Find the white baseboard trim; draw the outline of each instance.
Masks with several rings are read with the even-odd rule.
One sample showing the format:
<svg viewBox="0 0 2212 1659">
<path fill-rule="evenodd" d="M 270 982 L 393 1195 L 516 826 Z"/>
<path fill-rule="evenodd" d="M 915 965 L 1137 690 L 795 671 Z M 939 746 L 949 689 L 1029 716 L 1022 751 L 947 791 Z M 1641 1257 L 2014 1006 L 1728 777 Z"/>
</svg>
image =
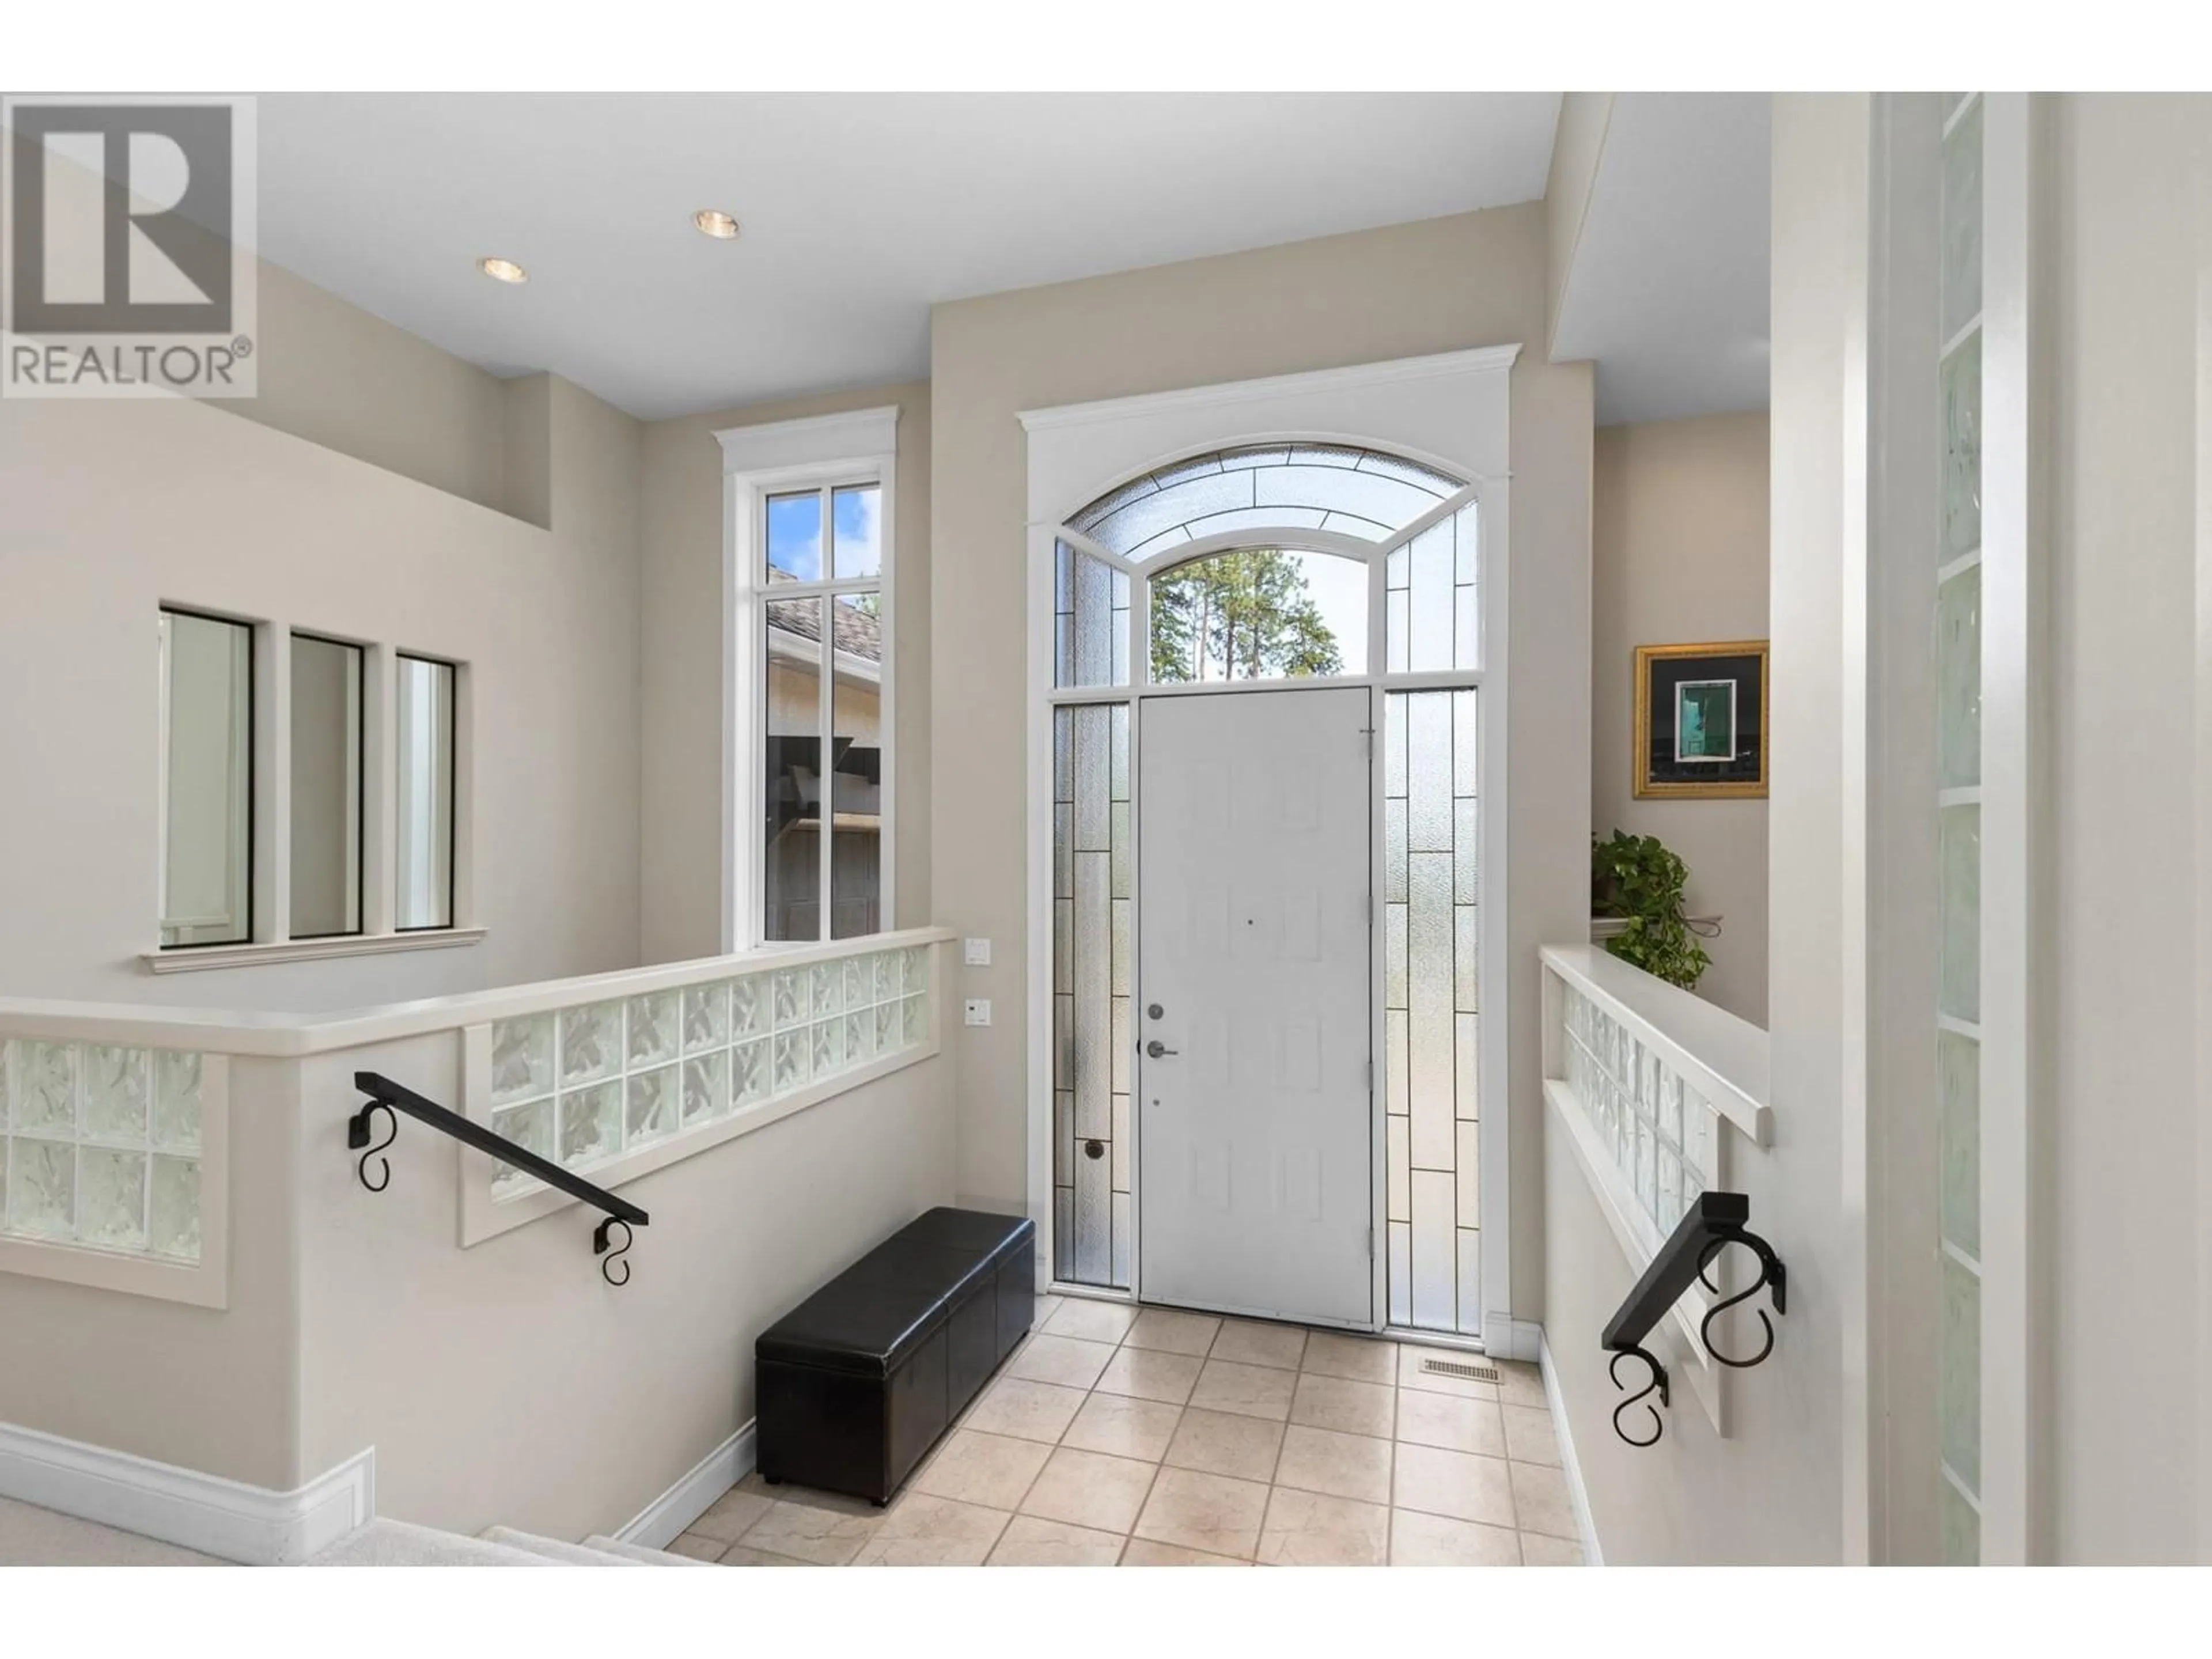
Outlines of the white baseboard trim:
<svg viewBox="0 0 2212 1659">
<path fill-rule="evenodd" d="M 664 1550 L 729 1489 L 754 1469 L 757 1462 L 757 1424 L 750 1419 L 612 1535 L 622 1542 Z"/>
<path fill-rule="evenodd" d="M 1541 1327 L 1535 1327 L 1538 1358 L 1565 1475 L 1577 1520 L 1587 1565 L 1603 1566 L 1603 1557 L 1572 1438 L 1571 1427 L 1547 1335 Z"/>
<path fill-rule="evenodd" d="M 293 1492 L 280 1492 L 8 1424 L 0 1424 L 0 1495 L 244 1565 L 277 1565 L 302 1562 L 374 1517 L 374 1449 L 369 1448 Z"/>
</svg>

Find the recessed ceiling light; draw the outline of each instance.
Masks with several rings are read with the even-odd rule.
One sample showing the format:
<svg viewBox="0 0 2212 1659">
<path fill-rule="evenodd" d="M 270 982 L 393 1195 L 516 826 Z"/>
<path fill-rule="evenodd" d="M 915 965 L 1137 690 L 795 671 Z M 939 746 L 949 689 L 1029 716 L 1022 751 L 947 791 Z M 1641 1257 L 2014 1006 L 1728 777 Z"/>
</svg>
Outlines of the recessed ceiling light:
<svg viewBox="0 0 2212 1659">
<path fill-rule="evenodd" d="M 527 271 L 517 263 L 501 258 L 486 257 L 477 262 L 479 270 L 486 276 L 506 283 L 520 284 L 529 281 Z"/>
<path fill-rule="evenodd" d="M 702 209 L 693 215 L 694 226 L 704 234 L 720 240 L 734 240 L 739 234 L 738 222 L 731 214 L 719 210 Z"/>
</svg>

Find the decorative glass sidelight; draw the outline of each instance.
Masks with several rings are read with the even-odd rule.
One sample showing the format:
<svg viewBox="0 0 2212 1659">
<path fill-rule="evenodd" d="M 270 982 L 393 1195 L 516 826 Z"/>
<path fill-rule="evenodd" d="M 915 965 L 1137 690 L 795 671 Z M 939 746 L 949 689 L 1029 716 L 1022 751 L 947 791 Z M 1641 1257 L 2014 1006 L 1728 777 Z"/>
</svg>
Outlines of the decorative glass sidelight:
<svg viewBox="0 0 2212 1659">
<path fill-rule="evenodd" d="M 1982 587 L 1983 100 L 1978 94 L 1948 109 L 1943 141 L 1939 313 L 1944 343 L 1937 375 L 1942 471 L 1939 522 L 1930 529 L 1936 552 L 1936 650 L 1939 923 L 1936 1048 L 1940 1206 L 1936 1253 L 1941 1289 L 1938 1344 L 1939 1504 L 1944 1560 L 1957 1565 L 1980 1561 L 1981 1466 L 1980 972 Z"/>
<path fill-rule="evenodd" d="M 1395 1326 L 1473 1334 L 1480 1328 L 1477 1054 L 1480 1037 L 1479 690 L 1468 689 L 1389 694 L 1386 698 L 1384 964 L 1386 1210 L 1389 1319 Z"/>
<path fill-rule="evenodd" d="M 1054 710 L 1053 1096 L 1054 1101 L 1054 1274 L 1065 1281 L 1126 1288 L 1132 1284 L 1132 1195 L 1129 1118 L 1133 1060 L 1130 1006 L 1133 851 L 1130 804 L 1129 707 L 1125 704 L 1064 705 Z"/>
<path fill-rule="evenodd" d="M 0 1236 L 180 1262 L 198 1262 L 201 1254 L 201 1054 L 191 1052 L 21 1039 L 0 1042 Z"/>
</svg>

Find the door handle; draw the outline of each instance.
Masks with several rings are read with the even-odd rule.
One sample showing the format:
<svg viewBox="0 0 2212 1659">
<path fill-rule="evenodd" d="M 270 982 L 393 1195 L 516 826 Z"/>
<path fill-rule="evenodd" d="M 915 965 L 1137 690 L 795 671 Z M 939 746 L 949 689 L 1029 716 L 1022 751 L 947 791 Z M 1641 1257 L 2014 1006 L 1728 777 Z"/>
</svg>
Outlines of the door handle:
<svg viewBox="0 0 2212 1659">
<path fill-rule="evenodd" d="M 1148 1041 L 1144 1050 L 1149 1058 L 1157 1059 L 1176 1054 L 1180 1051 L 1168 1048 L 1158 1038 Z"/>
</svg>

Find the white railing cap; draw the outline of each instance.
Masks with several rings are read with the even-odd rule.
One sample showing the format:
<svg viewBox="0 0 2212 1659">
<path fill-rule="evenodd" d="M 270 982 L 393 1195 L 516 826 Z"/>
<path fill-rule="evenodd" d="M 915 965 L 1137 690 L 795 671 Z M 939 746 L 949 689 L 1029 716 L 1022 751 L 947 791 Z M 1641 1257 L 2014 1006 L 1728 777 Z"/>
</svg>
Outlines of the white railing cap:
<svg viewBox="0 0 2212 1659">
<path fill-rule="evenodd" d="M 1710 1103 L 1759 1146 L 1771 1144 L 1770 1040 L 1767 1031 L 1691 993 L 1638 969 L 1596 945 L 1544 945 L 1540 953 L 1545 966 L 1602 1006 L 1705 1095 Z"/>
<path fill-rule="evenodd" d="M 748 951 L 354 1010 L 312 1013 L 182 1008 L 145 1004 L 0 998 L 0 1038 L 26 1038 L 184 1049 L 268 1058 L 297 1058 L 758 972 L 891 949 L 944 944 L 957 936 L 949 927 L 935 926 L 824 943 L 771 946 Z"/>
</svg>

